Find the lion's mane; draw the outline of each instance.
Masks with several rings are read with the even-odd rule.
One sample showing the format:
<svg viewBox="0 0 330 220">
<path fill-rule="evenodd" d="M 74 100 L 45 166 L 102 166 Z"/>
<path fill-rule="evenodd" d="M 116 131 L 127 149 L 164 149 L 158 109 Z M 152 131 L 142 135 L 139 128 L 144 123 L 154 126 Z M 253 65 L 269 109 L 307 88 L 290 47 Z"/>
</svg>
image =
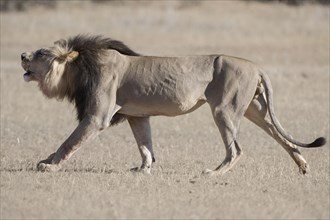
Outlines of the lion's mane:
<svg viewBox="0 0 330 220">
<path fill-rule="evenodd" d="M 116 50 L 122 54 L 132 56 L 138 56 L 140 55 L 132 50 L 123 43 L 119 41 L 99 36 L 78 35 L 70 38 L 66 41 L 59 42 L 56 47 L 53 48 L 53 53 L 56 57 L 60 57 L 65 54 L 75 51 L 79 53 L 79 56 L 73 61 L 65 64 L 65 69 L 61 77 L 56 96 L 61 99 L 66 98 L 71 102 L 74 103 L 77 111 L 77 117 L 80 122 L 95 104 L 94 99 L 96 91 L 99 85 L 101 74 L 101 66 L 100 61 L 102 57 L 104 50 L 109 49 Z M 112 125 L 118 124 L 126 119 L 125 115 L 116 113 L 113 117 L 110 123 Z"/>
</svg>

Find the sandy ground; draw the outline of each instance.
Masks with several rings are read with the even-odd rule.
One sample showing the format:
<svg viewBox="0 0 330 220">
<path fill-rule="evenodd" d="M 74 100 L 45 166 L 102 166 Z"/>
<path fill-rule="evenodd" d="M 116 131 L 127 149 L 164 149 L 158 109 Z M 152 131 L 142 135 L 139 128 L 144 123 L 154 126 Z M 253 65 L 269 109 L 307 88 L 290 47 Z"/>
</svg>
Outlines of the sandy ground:
<svg viewBox="0 0 330 220">
<path fill-rule="evenodd" d="M 153 138 L 157 161 L 154 167 L 152 177 L 128 173 L 129 168 L 139 165 L 140 157 L 127 122 L 107 130 L 85 146 L 64 165 L 65 170 L 57 173 L 40 173 L 35 170 L 36 163 L 56 150 L 77 124 L 73 107 L 64 101 L 48 100 L 39 92 L 35 83 L 24 83 L 20 63 L 20 53 L 51 45 L 55 40 L 80 33 L 102 34 L 123 41 L 139 53 L 154 55 L 227 54 L 254 60 L 267 70 L 272 81 L 275 93 L 275 109 L 282 124 L 296 139 L 308 142 L 319 136 L 329 137 L 329 7 L 309 4 L 299 7 L 291 7 L 286 5 L 233 1 L 203 2 L 141 2 L 97 4 L 70 2 L 63 1 L 55 11 L 37 7 L 25 12 L 1 13 L 1 172 L 0 219 L 34 218 L 49 219 L 125 219 L 144 218 L 179 219 L 329 219 L 329 144 L 322 148 L 304 150 L 303 154 L 311 167 L 311 173 L 307 176 L 299 176 L 298 169 L 287 153 L 274 141 L 247 120 L 242 121 L 240 137 L 245 155 L 232 171 L 221 177 L 204 178 L 200 174 L 203 169 L 216 167 L 224 157 L 224 147 L 207 105 L 190 114 L 174 118 L 160 117 L 152 118 Z"/>
</svg>

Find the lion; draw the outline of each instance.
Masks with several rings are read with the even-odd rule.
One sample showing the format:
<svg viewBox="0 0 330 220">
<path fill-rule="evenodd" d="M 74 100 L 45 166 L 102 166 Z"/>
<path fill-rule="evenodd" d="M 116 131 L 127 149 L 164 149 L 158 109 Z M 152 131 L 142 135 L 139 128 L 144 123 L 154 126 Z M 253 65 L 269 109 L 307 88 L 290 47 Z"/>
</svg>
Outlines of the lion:
<svg viewBox="0 0 330 220">
<path fill-rule="evenodd" d="M 206 103 L 210 106 L 211 112 L 223 140 L 226 150 L 226 156 L 219 166 L 213 170 L 205 169 L 204 174 L 221 175 L 230 170 L 237 162 L 242 155 L 242 148 L 237 139 L 241 120 L 244 116 L 266 132 L 284 148 L 298 166 L 300 173 L 305 174 L 309 171 L 309 166 L 297 147 L 310 148 L 324 146 L 326 142 L 324 137 L 317 138 L 314 142 L 306 144 L 293 139 L 282 127 L 274 112 L 273 101 L 273 92 L 270 79 L 259 66 L 248 60 L 225 55 L 211 55 L 167 57 L 143 56 L 133 51 L 122 42 L 101 36 L 83 35 L 77 35 L 66 40 L 62 39 L 55 42 L 53 46 L 21 54 L 22 66 L 25 71 L 24 77 L 25 81 L 36 81 L 43 94 L 49 98 L 66 99 L 75 105 L 77 112 L 78 126 L 57 150 L 46 159 L 41 161 L 37 165 L 37 171 L 58 171 L 62 166 L 63 162 L 67 160 L 87 141 L 91 139 L 107 128 L 114 125 L 127 120 L 135 137 L 142 160 L 142 166 L 132 169 L 139 172 L 150 174 L 152 165 L 155 161 L 152 143 L 150 124 L 149 120 L 150 116 L 176 116 L 189 113 Z"/>
</svg>

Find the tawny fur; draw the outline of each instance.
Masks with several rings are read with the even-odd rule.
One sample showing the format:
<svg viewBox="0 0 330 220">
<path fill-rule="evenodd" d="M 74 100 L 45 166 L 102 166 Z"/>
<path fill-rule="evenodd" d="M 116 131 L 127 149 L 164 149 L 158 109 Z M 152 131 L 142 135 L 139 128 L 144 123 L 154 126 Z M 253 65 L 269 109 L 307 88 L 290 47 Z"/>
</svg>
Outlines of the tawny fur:
<svg viewBox="0 0 330 220">
<path fill-rule="evenodd" d="M 107 127 L 127 119 L 130 125 L 137 143 L 142 159 L 142 166 L 134 170 L 150 173 L 151 165 L 155 161 L 151 138 L 151 132 L 149 117 L 156 115 L 176 116 L 193 111 L 205 103 L 209 103 L 215 123 L 218 127 L 226 148 L 226 156 L 223 162 L 214 170 L 205 170 L 206 174 L 224 174 L 234 166 L 243 153 L 237 138 L 241 119 L 245 116 L 261 128 L 277 141 L 289 154 L 299 167 L 300 172 L 304 173 L 308 172 L 308 165 L 296 146 L 307 147 L 318 147 L 325 144 L 325 138 L 319 138 L 312 143 L 307 144 L 296 141 L 283 129 L 275 115 L 272 100 L 272 90 L 269 78 L 257 65 L 247 60 L 223 55 L 175 57 L 158 57 L 142 56 L 135 52 L 119 41 L 97 36 L 88 36 L 80 35 L 66 40 L 58 40 L 53 47 L 22 54 L 22 66 L 27 72 L 24 76 L 26 81 L 37 81 L 41 90 L 47 97 L 62 99 L 66 98 L 76 106 L 79 125 L 57 151 L 46 159 L 38 163 L 38 169 L 42 171 L 55 171 L 60 169 L 62 162 L 70 158 L 79 148 L 85 142 L 98 134 Z"/>
</svg>

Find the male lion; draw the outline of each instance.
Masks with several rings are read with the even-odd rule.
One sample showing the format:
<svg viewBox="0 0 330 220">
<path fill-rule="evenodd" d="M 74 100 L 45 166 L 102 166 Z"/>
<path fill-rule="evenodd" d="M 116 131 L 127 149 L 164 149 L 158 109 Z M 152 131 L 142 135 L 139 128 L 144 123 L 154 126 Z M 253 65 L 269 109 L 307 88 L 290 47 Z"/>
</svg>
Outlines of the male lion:
<svg viewBox="0 0 330 220">
<path fill-rule="evenodd" d="M 130 49 L 121 42 L 99 36 L 78 35 L 67 40 L 60 40 L 54 43 L 53 47 L 40 49 L 34 52 L 21 54 L 22 66 L 26 72 L 24 76 L 25 81 L 37 81 L 42 92 L 48 97 L 62 99 L 66 98 L 76 106 L 79 125 L 57 151 L 44 160 L 38 163 L 37 169 L 41 171 L 56 171 L 60 169 L 62 162 L 68 159 L 89 139 L 94 137 L 106 128 L 127 119 L 135 137 L 142 159 L 142 166 L 134 170 L 146 173 L 150 173 L 151 166 L 154 161 L 149 116 L 161 115 L 175 116 L 191 112 L 205 103 L 209 104 L 216 124 L 220 132 L 226 148 L 226 156 L 223 162 L 214 170 L 205 170 L 209 174 L 223 174 L 230 170 L 242 155 L 242 151 L 237 139 L 240 122 L 244 116 L 260 127 L 278 142 L 289 154 L 298 166 L 301 173 L 305 174 L 308 170 L 308 164 L 302 156 L 297 147 L 319 147 L 325 144 L 326 140 L 322 137 L 309 144 L 302 143 L 295 140 L 282 128 L 274 113 L 273 104 L 273 92 L 269 78 L 258 66 L 249 61 L 229 56 L 221 55 L 177 57 L 163 57 L 141 56 Z M 266 117 L 268 111 L 270 119 Z"/>
</svg>

